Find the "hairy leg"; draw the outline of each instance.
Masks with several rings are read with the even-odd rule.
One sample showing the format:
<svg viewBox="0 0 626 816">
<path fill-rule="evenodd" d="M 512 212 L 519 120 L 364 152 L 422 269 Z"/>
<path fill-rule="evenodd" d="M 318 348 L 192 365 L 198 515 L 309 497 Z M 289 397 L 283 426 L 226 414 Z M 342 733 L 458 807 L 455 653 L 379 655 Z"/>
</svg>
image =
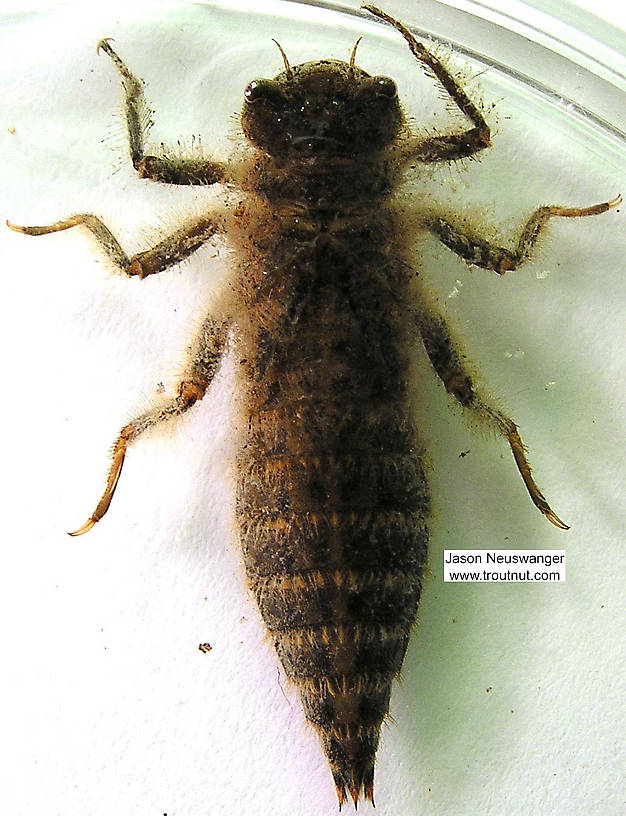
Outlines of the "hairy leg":
<svg viewBox="0 0 626 816">
<path fill-rule="evenodd" d="M 98 45 L 98 53 L 101 49 L 111 58 L 121 76 L 125 94 L 125 105 L 130 154 L 133 165 L 140 177 L 171 184 L 190 185 L 208 185 L 221 181 L 225 174 L 225 166 L 217 161 L 170 156 L 164 153 L 159 156 L 145 154 L 145 143 L 152 124 L 151 113 L 145 102 L 143 81 L 132 74 L 125 64 L 110 45 L 108 39 L 102 39 Z"/>
<path fill-rule="evenodd" d="M 406 161 L 417 161 L 428 162 L 449 161 L 468 157 L 490 146 L 490 129 L 477 106 L 471 101 L 459 83 L 438 59 L 426 47 L 419 43 L 407 28 L 399 21 L 372 5 L 363 5 L 362 8 L 390 24 L 400 32 L 406 41 L 412 54 L 432 73 L 459 109 L 472 122 L 473 127 L 463 132 L 425 139 L 420 139 L 414 136 L 407 143 L 403 150 Z"/>
<path fill-rule="evenodd" d="M 570 529 L 551 508 L 535 482 L 517 426 L 513 420 L 489 404 L 474 388 L 471 377 L 465 370 L 461 361 L 463 357 L 460 351 L 452 342 L 448 328 L 442 316 L 434 310 L 424 307 L 418 314 L 417 321 L 426 351 L 435 371 L 450 394 L 466 409 L 470 410 L 476 415 L 489 427 L 507 440 L 518 469 L 532 501 L 550 522 L 561 529 Z"/>
<path fill-rule="evenodd" d="M 173 417 L 180 416 L 204 396 L 219 367 L 225 349 L 227 327 L 207 317 L 192 349 L 191 363 L 185 375 L 179 383 L 176 396 L 170 401 L 140 415 L 122 428 L 112 449 L 112 459 L 104 492 L 94 511 L 87 521 L 70 535 L 79 536 L 89 531 L 102 518 L 109 508 L 120 476 L 128 445 L 147 430 Z"/>
<path fill-rule="evenodd" d="M 218 215 L 195 219 L 170 235 L 151 249 L 132 256 L 127 255 L 113 234 L 101 220 L 92 214 L 78 214 L 45 226 L 20 226 L 7 221 L 7 226 L 20 233 L 37 236 L 65 230 L 75 226 L 85 226 L 97 240 L 115 266 L 128 276 L 136 275 L 142 278 L 162 271 L 178 263 L 190 255 L 215 234 L 225 232 L 225 223 Z"/>
<path fill-rule="evenodd" d="M 502 275 L 507 271 L 515 269 L 530 257 L 534 246 L 546 224 L 552 217 L 561 217 L 574 218 L 598 215 L 616 207 L 621 203 L 623 197 L 619 195 L 610 201 L 584 208 L 569 208 L 558 206 L 543 206 L 534 211 L 523 227 L 516 246 L 511 250 L 491 244 L 474 233 L 462 230 L 452 225 L 443 218 L 435 217 L 428 219 L 425 223 L 426 228 L 455 253 L 470 263 L 480 267 L 493 270 Z"/>
</svg>

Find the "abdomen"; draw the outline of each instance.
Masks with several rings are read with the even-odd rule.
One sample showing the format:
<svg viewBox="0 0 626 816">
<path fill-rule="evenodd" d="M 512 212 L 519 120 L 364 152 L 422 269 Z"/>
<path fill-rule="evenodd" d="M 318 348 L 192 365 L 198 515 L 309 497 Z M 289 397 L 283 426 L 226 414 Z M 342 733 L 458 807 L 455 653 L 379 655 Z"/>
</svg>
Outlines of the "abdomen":
<svg viewBox="0 0 626 816">
<path fill-rule="evenodd" d="M 341 802 L 347 794 L 372 798 L 374 762 L 381 723 L 387 713 L 392 680 L 400 670 L 419 601 L 422 571 L 426 562 L 428 493 L 407 397 L 407 331 L 402 307 L 405 283 L 397 262 L 374 250 L 362 230 L 337 234 L 322 233 L 305 243 L 278 238 L 264 260 L 275 279 L 247 294 L 247 355 L 255 347 L 253 359 L 247 359 L 247 437 L 238 464 L 237 514 L 247 577 L 286 674 L 298 688 L 306 716 L 316 728 L 329 761 Z"/>
</svg>

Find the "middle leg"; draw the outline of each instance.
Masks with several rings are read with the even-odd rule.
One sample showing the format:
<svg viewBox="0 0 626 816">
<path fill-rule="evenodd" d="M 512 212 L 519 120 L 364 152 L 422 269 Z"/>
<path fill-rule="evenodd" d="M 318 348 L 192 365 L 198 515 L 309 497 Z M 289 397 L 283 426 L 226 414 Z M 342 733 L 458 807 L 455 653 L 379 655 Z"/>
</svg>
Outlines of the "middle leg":
<svg viewBox="0 0 626 816">
<path fill-rule="evenodd" d="M 102 221 L 93 214 L 78 214 L 45 226 L 20 226 L 7 221 L 7 226 L 17 232 L 33 236 L 37 236 L 65 230 L 77 226 L 83 226 L 91 232 L 114 265 L 128 276 L 137 276 L 141 278 L 160 272 L 182 261 L 198 249 L 214 235 L 226 231 L 225 218 L 215 215 L 195 219 L 174 232 L 149 250 L 128 256 L 114 235 Z"/>
<path fill-rule="evenodd" d="M 493 270 L 502 276 L 506 271 L 515 269 L 529 258 L 538 238 L 548 221 L 554 217 L 575 218 L 598 215 L 616 207 L 623 201 L 619 195 L 610 201 L 584 208 L 569 208 L 558 206 L 543 206 L 533 212 L 523 227 L 516 246 L 511 249 L 493 245 L 472 232 L 460 230 L 439 216 L 426 219 L 425 227 L 450 249 L 469 263 L 483 268 Z"/>
</svg>

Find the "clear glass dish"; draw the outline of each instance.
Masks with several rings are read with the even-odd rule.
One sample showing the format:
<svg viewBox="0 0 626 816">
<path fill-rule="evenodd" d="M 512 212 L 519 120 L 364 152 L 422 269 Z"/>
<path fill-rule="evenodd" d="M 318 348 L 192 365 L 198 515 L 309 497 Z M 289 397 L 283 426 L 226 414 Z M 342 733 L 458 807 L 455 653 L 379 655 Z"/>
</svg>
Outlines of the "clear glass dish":
<svg viewBox="0 0 626 816">
<path fill-rule="evenodd" d="M 0 229 L 5 291 L 1 324 L 5 351 L 4 441 L 7 562 L 3 592 L 9 711 L 4 719 L 19 769 L 3 795 L 6 811 L 98 816 L 110 813 L 336 814 L 335 794 L 320 750 L 281 674 L 245 588 L 236 539 L 232 538 L 229 413 L 234 398 L 228 366 L 207 400 L 174 431 L 154 434 L 132 449 L 111 513 L 86 539 L 64 536 L 90 513 L 103 481 L 108 447 L 122 423 L 174 383 L 184 350 L 233 259 L 226 247 L 208 247 L 179 269 L 143 282 L 116 277 L 88 239 L 72 231 L 34 240 Z M 468 268 L 434 240 L 416 235 L 413 263 L 455 325 L 485 387 L 519 424 L 540 485 L 571 531 L 554 530 L 531 506 L 504 444 L 471 432 L 446 399 L 418 348 L 415 368 L 434 504 L 431 567 L 416 628 L 379 753 L 376 781 L 378 813 L 411 814 L 617 813 L 615 737 L 621 633 L 618 570 L 623 537 L 623 314 L 626 241 L 622 211 L 591 219 L 553 223 L 532 264 L 503 278 Z M 329 57 L 347 59 L 359 35 L 358 63 L 368 72 L 393 75 L 414 127 L 442 130 L 460 121 L 416 64 L 398 33 L 359 12 L 358 3 L 248 2 L 67 7 L 1 16 L 3 217 L 19 223 L 47 223 L 74 211 L 100 214 L 130 252 L 146 246 L 187 214 L 212 205 L 220 191 L 165 188 L 136 179 L 127 158 L 119 79 L 94 45 L 107 35 L 146 83 L 155 115 L 154 140 L 191 146 L 192 134 L 201 134 L 204 151 L 224 159 L 235 145 L 242 90 L 252 78 L 281 71 L 275 37 L 294 63 Z M 413 172 L 399 194 L 407 205 L 427 203 L 487 225 L 495 240 L 510 241 L 526 215 L 540 204 L 588 205 L 626 193 L 623 53 L 619 31 L 582 26 L 538 2 L 516 18 L 489 15 L 478 3 L 389 2 L 383 8 L 412 25 L 464 75 L 470 95 L 481 99 L 494 133 L 493 146 L 478 161 Z M 567 584 L 442 584 L 442 549 L 481 546 L 568 549 Z M 196 650 L 206 640 L 214 647 L 207 655 Z"/>
</svg>

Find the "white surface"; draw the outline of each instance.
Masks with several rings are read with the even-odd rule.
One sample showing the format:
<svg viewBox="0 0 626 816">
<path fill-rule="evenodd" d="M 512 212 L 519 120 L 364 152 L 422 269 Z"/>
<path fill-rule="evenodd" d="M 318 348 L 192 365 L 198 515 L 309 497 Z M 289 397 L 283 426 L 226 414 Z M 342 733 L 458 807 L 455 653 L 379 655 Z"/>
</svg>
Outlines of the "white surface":
<svg viewBox="0 0 626 816">
<path fill-rule="evenodd" d="M 66 537 L 91 511 L 102 487 L 108 446 L 125 420 L 157 398 L 158 382 L 172 386 L 186 344 L 228 261 L 228 251 L 209 248 L 191 263 L 142 282 L 115 277 L 89 240 L 75 230 L 35 239 L 0 230 L 2 278 L 4 520 L 2 730 L 6 741 L 2 801 L 6 813 L 34 816 L 204 816 L 208 814 L 325 816 L 336 813 L 335 794 L 320 750 L 280 672 L 246 592 L 237 547 L 230 530 L 232 489 L 227 470 L 232 379 L 227 366 L 208 398 L 174 429 L 152 434 L 132 448 L 110 514 L 85 538 Z M 535 263 L 503 279 L 467 269 L 433 241 L 422 242 L 423 274 L 446 304 L 489 388 L 519 422 L 541 487 L 572 530 L 563 534 L 544 521 L 529 502 L 504 445 L 472 434 L 445 400 L 419 353 L 435 509 L 431 565 L 417 629 L 391 703 L 395 725 L 386 726 L 377 766 L 377 813 L 381 816 L 621 813 L 620 780 L 623 607 L 619 579 L 623 534 L 623 324 L 625 236 L 623 212 L 554 226 Z M 274 35 L 294 62 L 348 54 L 356 34 L 335 24 L 319 30 L 265 18 L 247 27 L 218 25 L 214 8 L 190 7 L 175 14 L 99 13 L 5 18 L 0 33 L 2 75 L 10 77 L 1 100 L 2 219 L 41 224 L 80 210 L 100 213 L 129 251 L 149 245 L 162 228 L 212 199 L 212 192 L 167 189 L 134 179 L 125 154 L 119 82 L 107 58 L 94 55 L 98 38 L 111 35 L 132 68 L 145 78 L 157 117 L 155 140 L 202 134 L 205 148 L 225 157 L 241 92 L 248 79 L 280 70 Z M 488 74 L 481 78 L 485 101 L 497 101 L 495 147 L 464 173 L 442 170 L 412 194 L 417 201 L 425 189 L 462 212 L 467 200 L 509 234 L 537 203 L 589 204 L 626 190 L 625 168 L 609 163 L 592 139 L 570 148 L 521 101 L 499 98 Z M 443 585 L 440 566 L 443 548 L 493 546 L 568 549 L 567 585 Z M 399 39 L 377 42 L 370 26 L 358 56 L 366 71 L 394 73 L 420 122 L 421 93 L 432 95 Z M 196 649 L 205 640 L 213 645 L 208 655 Z"/>
</svg>

